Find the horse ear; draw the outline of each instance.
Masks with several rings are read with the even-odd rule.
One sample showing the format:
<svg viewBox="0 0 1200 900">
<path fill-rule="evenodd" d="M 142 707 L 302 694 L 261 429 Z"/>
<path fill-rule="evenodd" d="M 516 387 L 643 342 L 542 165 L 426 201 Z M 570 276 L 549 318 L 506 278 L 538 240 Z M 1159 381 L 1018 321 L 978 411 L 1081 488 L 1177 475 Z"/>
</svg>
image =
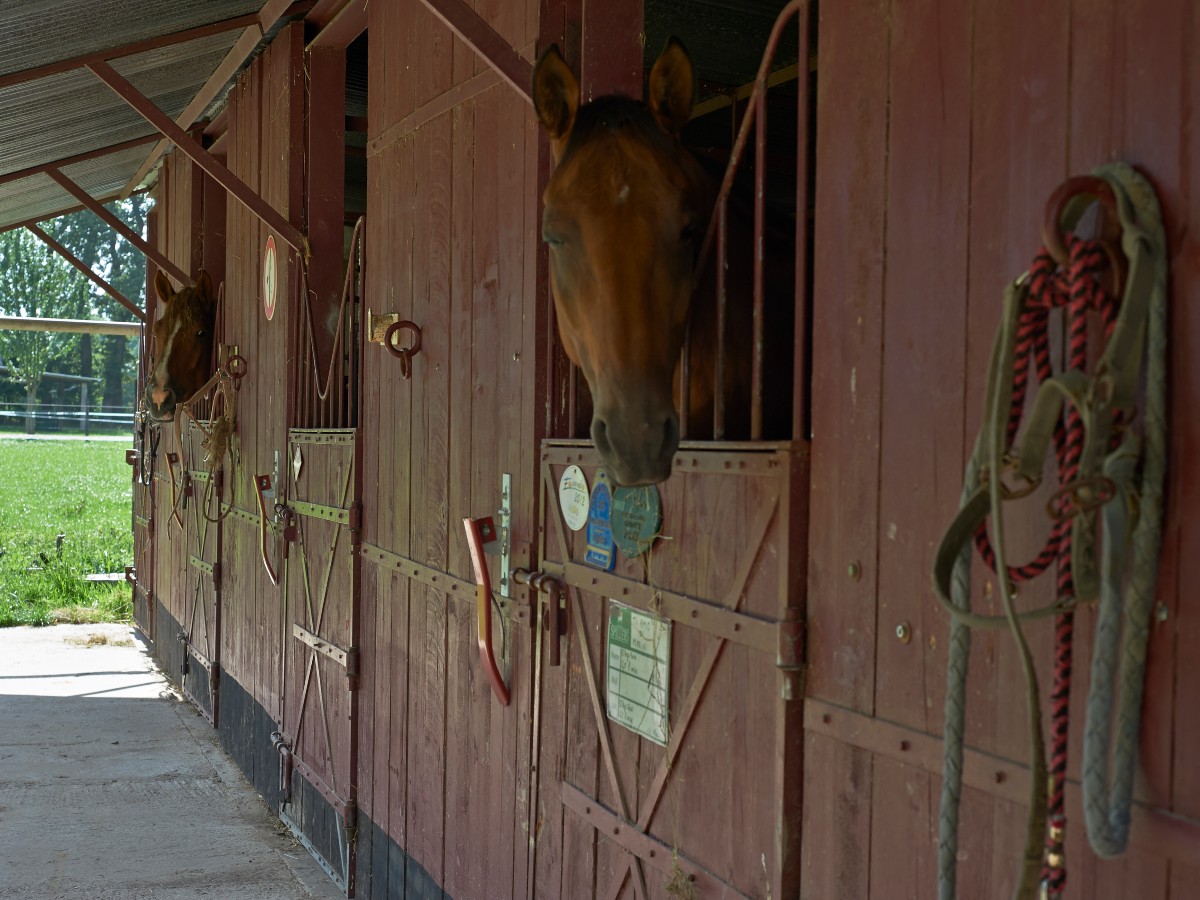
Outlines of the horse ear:
<svg viewBox="0 0 1200 900">
<path fill-rule="evenodd" d="M 693 107 L 695 86 L 694 71 L 690 57 L 684 45 L 676 37 L 672 37 L 652 68 L 649 79 L 648 104 L 659 126 L 670 135 L 677 136 L 690 117 Z"/>
<path fill-rule="evenodd" d="M 202 269 L 197 277 L 195 284 L 197 292 L 208 302 L 211 303 L 215 301 L 211 278 L 206 271 Z"/>
<path fill-rule="evenodd" d="M 165 272 L 160 269 L 156 272 L 154 282 L 155 289 L 158 297 L 164 304 L 169 303 L 175 293 Z"/>
<path fill-rule="evenodd" d="M 535 110 L 541 123 L 553 141 L 552 148 L 555 161 L 559 159 L 572 129 L 580 101 L 580 85 L 573 72 L 562 57 L 556 44 L 552 44 L 541 55 L 534 69 L 532 91 Z"/>
</svg>

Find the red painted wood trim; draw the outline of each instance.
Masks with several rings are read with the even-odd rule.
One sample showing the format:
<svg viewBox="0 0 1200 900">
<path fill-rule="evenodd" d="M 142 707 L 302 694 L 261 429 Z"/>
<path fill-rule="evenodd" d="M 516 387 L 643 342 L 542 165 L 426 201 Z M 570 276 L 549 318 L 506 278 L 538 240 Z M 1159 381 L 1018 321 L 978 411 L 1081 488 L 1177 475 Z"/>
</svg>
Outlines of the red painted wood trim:
<svg viewBox="0 0 1200 900">
<path fill-rule="evenodd" d="M 805 701 L 805 730 L 824 735 L 840 742 L 927 772 L 941 778 L 942 742 L 940 737 L 865 715 L 850 709 L 810 698 Z M 1177 815 L 1163 808 L 1135 802 L 1132 810 L 1133 824 L 1130 835 L 1130 845 L 1200 869 L 1200 821 Z M 967 747 L 964 751 L 963 781 L 966 786 L 1010 803 L 1022 806 L 1028 802 L 1029 765 Z M 1068 801 L 1079 809 L 1081 791 L 1078 780 L 1068 780 Z M 1082 828 L 1082 816 L 1075 816 L 1078 826 Z"/>
<path fill-rule="evenodd" d="M 264 35 L 282 15 L 300 12 L 305 4 L 298 4 L 289 10 L 287 0 L 272 0 L 255 16 L 246 16 L 248 25 L 229 52 L 200 89 L 176 121 L 184 129 L 190 128 L 255 50 Z M 126 199 L 138 185 L 166 150 L 168 142 L 160 139 L 122 192 L 122 199 Z"/>
<path fill-rule="evenodd" d="M 92 62 L 86 67 L 161 133 L 173 142 L 179 150 L 212 177 L 292 247 L 302 253 L 307 253 L 307 242 L 300 231 L 228 169 L 195 143 L 190 136 L 130 83 L 105 62 Z"/>
<path fill-rule="evenodd" d="M 191 283 L 190 277 L 177 266 L 165 255 L 152 246 L 77 184 L 54 167 L 47 167 L 44 173 L 73 196 L 159 266 L 173 276 L 183 287 Z"/>
<path fill-rule="evenodd" d="M 532 106 L 532 64 L 525 59 L 477 13 L 458 0 L 420 0 L 423 4 L 499 74 L 512 88 Z"/>
<path fill-rule="evenodd" d="M 367 144 L 367 157 L 377 155 L 388 147 L 432 120 L 452 110 L 501 82 L 502 78 L 495 69 L 487 69 L 439 95 L 389 127 L 381 134 Z"/>
<path fill-rule="evenodd" d="M 56 241 L 36 224 L 27 224 L 26 228 L 99 287 L 119 302 L 141 321 L 146 322 L 146 315 L 141 309 L 105 280 L 96 275 L 90 268 L 76 257 L 65 247 Z"/>
<path fill-rule="evenodd" d="M 665 874 L 669 881 L 674 874 L 676 865 L 687 876 L 697 895 L 707 898 L 742 898 L 746 896 L 681 854 L 677 854 L 674 848 L 641 830 L 608 809 L 573 785 L 564 781 L 561 786 L 562 805 L 578 815 L 597 830 L 598 834 L 611 841 L 647 864 Z"/>
<path fill-rule="evenodd" d="M 175 122 L 183 129 L 188 129 L 258 45 L 263 33 L 257 22 L 253 22 L 242 34 L 219 65 Z M 168 148 L 170 142 L 164 138 L 159 140 L 122 191 L 124 198 L 137 187 Z"/>
<path fill-rule="evenodd" d="M 347 3 L 349 0 L 317 0 L 312 5 L 305 19 L 307 25 L 314 26 L 319 30 L 324 28 L 331 22 Z M 362 6 L 368 5 L 363 1 Z"/>
<path fill-rule="evenodd" d="M 321 25 L 321 29 L 305 49 L 333 49 L 344 50 L 366 30 L 368 22 L 367 3 L 366 2 L 349 2 L 326 22 Z M 307 21 L 312 22 L 314 18 L 310 15 Z"/>
</svg>

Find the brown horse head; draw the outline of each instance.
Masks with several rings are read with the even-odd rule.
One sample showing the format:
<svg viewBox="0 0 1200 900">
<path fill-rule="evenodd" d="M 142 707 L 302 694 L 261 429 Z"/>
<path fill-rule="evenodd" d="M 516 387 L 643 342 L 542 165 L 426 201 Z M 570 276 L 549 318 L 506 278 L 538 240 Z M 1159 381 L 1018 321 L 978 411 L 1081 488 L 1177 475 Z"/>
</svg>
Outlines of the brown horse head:
<svg viewBox="0 0 1200 900">
<path fill-rule="evenodd" d="M 693 66 L 683 45 L 673 38 L 650 71 L 648 102 L 607 95 L 580 107 L 580 85 L 554 45 L 543 52 L 534 70 L 533 97 L 538 118 L 550 137 L 556 166 L 544 192 L 543 240 L 549 245 L 550 272 L 559 330 L 567 354 L 585 375 L 593 397 L 592 438 L 613 479 L 621 485 L 651 484 L 667 479 L 679 439 L 679 419 L 674 400 L 673 380 L 685 333 L 696 276 L 696 255 L 712 205 L 712 184 L 696 160 L 681 147 L 678 134 L 691 115 L 694 92 Z"/>
<path fill-rule="evenodd" d="M 175 292 L 165 274 L 160 270 L 155 276 L 155 286 L 162 312 L 154 324 L 151 368 L 145 388 L 144 399 L 151 418 L 161 422 L 173 420 L 178 403 L 187 401 L 212 375 L 212 336 L 216 311 L 216 303 L 210 277 L 202 270 L 194 285 Z"/>
</svg>

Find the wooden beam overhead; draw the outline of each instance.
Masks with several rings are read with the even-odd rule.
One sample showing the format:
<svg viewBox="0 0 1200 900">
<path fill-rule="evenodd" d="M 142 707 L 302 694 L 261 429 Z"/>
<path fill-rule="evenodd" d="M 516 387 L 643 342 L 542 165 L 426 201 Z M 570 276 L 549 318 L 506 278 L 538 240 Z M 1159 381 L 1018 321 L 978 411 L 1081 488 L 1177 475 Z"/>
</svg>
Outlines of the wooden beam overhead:
<svg viewBox="0 0 1200 900">
<path fill-rule="evenodd" d="M 315 27 L 317 31 L 323 30 L 343 9 L 350 0 L 316 0 L 306 17 L 306 23 Z M 365 8 L 368 0 L 355 0 Z"/>
<path fill-rule="evenodd" d="M 182 287 L 191 283 L 191 277 L 156 248 L 148 243 L 86 191 L 56 168 L 50 167 L 44 173 L 102 220 L 174 278 Z"/>
<path fill-rule="evenodd" d="M 142 322 L 146 322 L 146 313 L 104 279 L 94 273 L 91 268 L 80 260 L 66 248 L 49 235 L 37 225 L 26 225 L 27 229 L 100 288 L 119 302 Z"/>
<path fill-rule="evenodd" d="M 248 24 L 232 48 L 197 93 L 176 121 L 180 128 L 186 130 L 191 127 L 229 81 L 252 54 L 265 34 L 283 16 L 291 12 L 291 0 L 271 0 L 262 7 L 258 14 L 247 17 Z M 154 147 L 122 191 L 122 199 L 128 197 L 138 186 L 166 151 L 170 142 L 162 138 Z"/>
<path fill-rule="evenodd" d="M 320 24 L 320 30 L 308 45 L 306 50 L 321 49 L 344 49 L 366 30 L 368 21 L 367 3 L 362 0 L 351 0 L 331 17 L 328 22 Z"/>
<path fill-rule="evenodd" d="M 462 0 L 420 0 L 433 14 L 490 66 L 522 97 L 532 106 L 532 64 L 521 56 L 511 44 L 491 27 L 489 23 Z"/>
<path fill-rule="evenodd" d="M 88 68 L 104 83 L 162 134 L 174 143 L 179 150 L 219 183 L 236 199 L 271 228 L 277 235 L 302 254 L 307 255 L 307 243 L 303 234 L 280 213 L 227 168 L 201 147 L 177 124 L 109 65 L 103 62 L 89 63 Z"/>
</svg>

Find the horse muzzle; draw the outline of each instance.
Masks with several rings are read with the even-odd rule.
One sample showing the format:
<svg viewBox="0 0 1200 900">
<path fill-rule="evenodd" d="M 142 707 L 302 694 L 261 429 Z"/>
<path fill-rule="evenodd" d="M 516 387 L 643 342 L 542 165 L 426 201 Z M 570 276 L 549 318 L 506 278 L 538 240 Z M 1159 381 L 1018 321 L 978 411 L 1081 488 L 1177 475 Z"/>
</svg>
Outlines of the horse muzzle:
<svg viewBox="0 0 1200 900">
<path fill-rule="evenodd" d="M 162 388 L 147 386 L 144 395 L 145 406 L 151 419 L 158 422 L 167 422 L 173 420 L 176 412 L 177 398 L 175 391 L 168 387 Z"/>
<path fill-rule="evenodd" d="M 672 461 L 679 444 L 679 421 L 674 409 L 664 414 L 608 419 L 600 415 L 594 416 L 591 429 L 593 441 L 613 481 L 620 486 L 634 486 L 656 484 L 667 480 L 671 473 Z"/>
</svg>

